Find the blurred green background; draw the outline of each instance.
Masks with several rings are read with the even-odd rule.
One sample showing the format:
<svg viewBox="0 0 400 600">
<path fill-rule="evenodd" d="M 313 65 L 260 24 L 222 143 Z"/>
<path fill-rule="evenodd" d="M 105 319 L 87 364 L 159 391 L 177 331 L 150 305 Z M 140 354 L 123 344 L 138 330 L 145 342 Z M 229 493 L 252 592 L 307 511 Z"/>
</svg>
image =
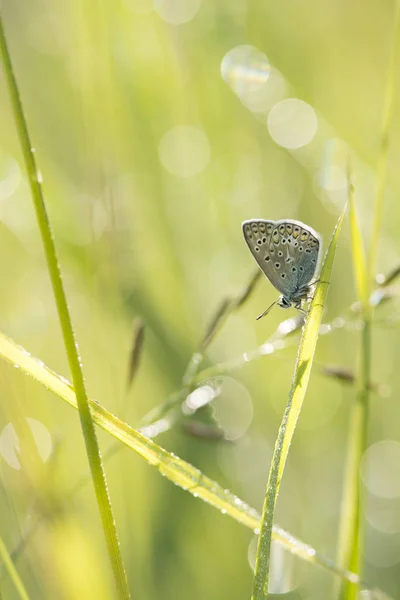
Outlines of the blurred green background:
<svg viewBox="0 0 400 600">
<path fill-rule="evenodd" d="M 182 376 L 222 298 L 241 291 L 256 267 L 240 233 L 242 219 L 296 218 L 316 228 L 327 243 L 346 197 L 344 166 L 347 145 L 352 149 L 359 214 L 366 240 L 369 236 L 385 84 L 393 20 L 394 2 L 186 0 L 2 0 L 3 20 L 43 183 L 90 396 L 134 426 L 181 385 Z M 91 481 L 75 489 L 89 471 L 77 413 L 16 370 L 1 362 L 0 429 L 0 531 L 10 553 L 35 526 L 16 564 L 32 599 L 112 598 L 115 592 Z M 106 473 L 133 598 L 142 600 L 249 598 L 256 539 L 249 531 L 173 485 L 124 447 L 106 462 Z M 157 437 L 157 443 L 185 459 L 261 510 L 271 454 L 290 384 L 296 353 L 296 339 L 286 347 L 249 363 L 212 383 L 220 391 L 211 406 Z M 58 373 L 70 377 L 53 297 L 3 76 L 0 72 L 0 329 Z M 276 522 L 326 555 L 335 558 L 349 415 L 355 390 L 314 370 L 292 448 L 277 505 Z M 362 472 L 366 495 L 365 579 L 397 597 L 400 586 L 400 443 L 398 302 L 394 299 L 377 310 L 373 341 L 373 380 L 386 384 L 384 398 L 372 394 L 370 441 Z M 281 320 L 296 315 L 276 309 L 259 323 L 254 320 L 278 294 L 265 278 L 243 308 L 232 316 L 208 350 L 204 367 L 249 353 L 272 336 Z M 325 599 L 334 592 L 334 576 L 274 548 L 273 592 L 288 599 Z M 385 208 L 378 269 L 386 273 L 399 264 L 400 116 L 396 108 L 392 127 Z M 339 243 L 324 321 L 329 322 L 346 314 L 355 299 L 348 224 Z M 319 339 L 316 363 L 356 370 L 359 341 L 358 323 L 342 324 Z M 140 368 L 129 391 L 126 386 L 134 319 L 139 316 L 147 326 Z M 219 425 L 226 439 L 210 440 L 189 435 L 182 425 L 192 418 Z M 28 417 L 39 454 L 26 456 L 9 423 L 25 423 Z M 7 575 L 1 572 L 1 598 L 18 598 Z M 39 488 L 29 469 L 44 458 Z M 102 451 L 113 445 L 112 438 L 99 431 Z"/>
</svg>

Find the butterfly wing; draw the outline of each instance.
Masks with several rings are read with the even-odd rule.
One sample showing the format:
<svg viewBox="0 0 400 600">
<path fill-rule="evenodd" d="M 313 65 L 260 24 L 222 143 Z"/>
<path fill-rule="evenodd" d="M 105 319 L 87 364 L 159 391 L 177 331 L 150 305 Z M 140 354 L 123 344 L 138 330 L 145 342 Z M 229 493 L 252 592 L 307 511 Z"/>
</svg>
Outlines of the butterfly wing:
<svg viewBox="0 0 400 600">
<path fill-rule="evenodd" d="M 286 219 L 275 222 L 266 220 L 252 220 L 243 222 L 242 227 L 245 240 L 251 252 L 262 270 L 271 282 L 279 291 L 290 299 L 300 289 L 311 281 L 317 268 L 320 251 L 321 236 L 310 227 L 298 221 Z"/>
<path fill-rule="evenodd" d="M 242 222 L 243 235 L 250 251 L 261 269 L 276 289 L 285 295 L 292 293 L 293 287 L 286 273 L 286 266 L 285 259 L 288 258 L 281 247 L 281 236 L 276 222 L 267 220 L 256 219 Z"/>
<path fill-rule="evenodd" d="M 291 254 L 293 261 L 292 269 L 296 268 L 296 272 L 292 273 L 296 275 L 296 290 L 303 288 L 311 282 L 319 266 L 322 248 L 322 238 L 314 229 L 298 221 L 292 220 L 283 220 L 286 230 L 288 226 L 291 231 L 287 241 L 291 248 Z M 281 222 L 277 222 L 278 228 L 281 226 Z"/>
</svg>

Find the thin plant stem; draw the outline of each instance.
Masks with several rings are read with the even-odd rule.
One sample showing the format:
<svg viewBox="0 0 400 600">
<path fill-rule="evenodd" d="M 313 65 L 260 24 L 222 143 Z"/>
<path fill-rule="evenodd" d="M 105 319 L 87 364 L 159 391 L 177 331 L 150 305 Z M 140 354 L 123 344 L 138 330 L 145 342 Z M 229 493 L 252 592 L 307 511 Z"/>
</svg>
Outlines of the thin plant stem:
<svg viewBox="0 0 400 600">
<path fill-rule="evenodd" d="M 373 307 L 369 299 L 372 285 L 375 278 L 379 239 L 383 213 L 389 143 L 389 135 L 392 119 L 396 78 L 396 64 L 400 41 L 400 0 L 396 0 L 393 35 L 386 81 L 379 154 L 377 168 L 374 213 L 367 265 L 365 268 L 364 252 L 354 204 L 353 189 L 350 184 L 351 197 L 350 201 L 353 261 L 361 310 L 362 331 L 360 341 L 360 361 L 358 377 L 358 390 L 352 412 L 350 423 L 340 530 L 338 561 L 343 568 L 352 570 L 358 574 L 361 572 L 364 552 L 364 535 L 363 500 L 360 477 L 360 466 L 362 457 L 367 447 L 369 420 L 369 399 L 371 387 L 372 315 Z M 358 596 L 358 587 L 350 582 L 342 583 L 339 596 L 341 600 L 356 600 Z"/>
<path fill-rule="evenodd" d="M 4 564 L 15 587 L 21 600 L 30 600 L 22 581 L 17 570 L 14 565 L 9 554 L 2 538 L 0 536 L 0 559 Z"/>
<path fill-rule="evenodd" d="M 41 237 L 60 322 L 63 339 L 77 400 L 79 415 L 98 505 L 102 521 L 103 528 L 119 598 L 129 599 L 130 595 L 125 571 L 120 550 L 119 543 L 99 447 L 84 382 L 80 358 L 72 324 L 49 220 L 44 200 L 41 182 L 42 178 L 36 163 L 35 152 L 31 142 L 20 96 L 4 32 L 2 19 L 0 14 L 0 54 L 4 69 L 5 78 L 9 91 L 13 113 L 28 177 L 31 193 Z"/>
</svg>

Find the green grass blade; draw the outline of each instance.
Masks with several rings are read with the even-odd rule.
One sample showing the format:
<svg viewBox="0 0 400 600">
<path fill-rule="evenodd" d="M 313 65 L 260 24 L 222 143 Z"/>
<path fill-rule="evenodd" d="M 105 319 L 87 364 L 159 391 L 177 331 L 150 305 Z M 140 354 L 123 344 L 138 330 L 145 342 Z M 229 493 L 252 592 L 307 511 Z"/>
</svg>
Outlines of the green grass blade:
<svg viewBox="0 0 400 600">
<path fill-rule="evenodd" d="M 327 294 L 336 247 L 346 208 L 345 207 L 339 219 L 327 252 L 320 276 L 305 324 L 300 342 L 294 373 L 292 385 L 274 449 L 264 503 L 256 559 L 256 565 L 253 583 L 252 600 L 265 600 L 268 596 L 269 571 L 274 512 L 281 480 L 290 446 L 307 388 L 309 379 L 325 302 Z"/>
<path fill-rule="evenodd" d="M 155 467 L 172 482 L 191 493 L 252 530 L 257 530 L 261 519 L 255 510 L 216 482 L 210 479 L 193 466 L 167 451 L 109 412 L 96 401 L 89 400 L 94 422 L 113 437 L 138 454 L 149 464 Z M 24 349 L 0 332 L 0 356 L 5 360 L 25 373 L 76 409 L 77 401 L 73 387 L 69 382 L 46 367 L 43 362 L 33 357 Z M 323 567 L 343 579 L 353 582 L 360 582 L 358 576 L 338 567 L 329 559 L 318 553 L 310 546 L 299 540 L 279 527 L 273 526 L 272 538 L 286 547 L 289 551 L 303 560 Z M 383 597 L 382 592 L 373 589 L 363 581 L 364 588 L 372 590 L 377 597 Z"/>
<path fill-rule="evenodd" d="M 375 274 L 377 259 L 379 239 L 381 229 L 386 181 L 388 152 L 389 148 L 390 129 L 393 115 L 396 81 L 398 70 L 397 59 L 399 51 L 400 41 L 400 0 L 396 0 L 393 21 L 394 25 L 393 32 L 392 44 L 387 72 L 383 111 L 382 112 L 382 125 L 380 143 L 380 151 L 378 159 L 376 181 L 375 202 L 371 238 L 369 252 L 369 262 L 368 269 L 371 282 Z"/>
<path fill-rule="evenodd" d="M 339 538 L 338 561 L 341 566 L 352 570 L 356 573 L 360 572 L 363 549 L 363 534 L 362 511 L 361 484 L 359 475 L 360 469 L 360 463 L 367 444 L 369 398 L 370 388 L 371 321 L 370 316 L 368 275 L 366 269 L 364 249 L 355 207 L 353 185 L 349 186 L 350 222 L 353 262 L 353 266 L 358 295 L 362 309 L 363 327 L 361 341 L 361 361 L 357 379 L 357 385 L 358 389 L 350 423 L 347 454 Z M 344 600 L 356 600 L 358 593 L 358 586 L 350 582 L 346 582 L 341 584 L 340 597 Z"/>
<path fill-rule="evenodd" d="M 9 93 L 17 131 L 27 172 L 33 202 L 41 237 L 60 322 L 62 333 L 79 409 L 79 414 L 94 486 L 111 563 L 119 597 L 126 599 L 130 598 L 128 585 L 119 545 L 117 533 L 95 429 L 85 388 L 81 365 L 57 257 L 41 185 L 41 176 L 37 166 L 34 151 L 31 142 L 19 92 L 10 57 L 3 27 L 2 19 L 0 14 L 0 55 L 4 69 L 5 78 Z"/>
<path fill-rule="evenodd" d="M 354 196 L 354 186 L 349 181 L 349 211 L 351 235 L 352 252 L 353 260 L 353 267 L 357 289 L 358 297 L 364 309 L 368 306 L 368 285 L 364 247 L 363 245 L 359 223 L 357 217 Z"/>
<path fill-rule="evenodd" d="M 9 554 L 2 538 L 0 536 L 0 559 L 3 563 L 7 570 L 11 580 L 12 580 L 16 589 L 21 600 L 29 600 L 29 597 L 26 591 L 23 583 L 13 563 Z"/>
<path fill-rule="evenodd" d="M 356 214 L 352 187 L 350 187 L 350 217 L 352 244 L 353 263 L 358 295 L 362 309 L 361 358 L 357 382 L 358 390 L 352 412 L 350 424 L 342 509 L 338 555 L 339 564 L 343 567 L 359 573 L 362 567 L 364 541 L 363 528 L 363 503 L 360 480 L 360 463 L 367 446 L 371 368 L 371 347 L 372 311 L 369 301 L 371 285 L 375 278 L 379 238 L 381 228 L 386 180 L 389 143 L 389 136 L 393 113 L 397 67 L 396 63 L 400 44 L 400 1 L 396 0 L 392 44 L 387 74 L 382 119 L 380 150 L 377 167 L 374 213 L 368 260 L 368 271 L 365 265 L 363 245 Z M 356 600 L 358 596 L 358 587 L 349 581 L 341 585 L 340 596 L 341 600 Z"/>
</svg>

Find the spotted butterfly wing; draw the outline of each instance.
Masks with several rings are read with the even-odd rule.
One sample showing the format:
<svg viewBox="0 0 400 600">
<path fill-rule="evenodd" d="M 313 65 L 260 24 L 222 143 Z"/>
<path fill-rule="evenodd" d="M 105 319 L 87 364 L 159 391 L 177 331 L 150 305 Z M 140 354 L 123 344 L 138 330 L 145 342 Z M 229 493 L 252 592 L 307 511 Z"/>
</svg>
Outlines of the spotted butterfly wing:
<svg viewBox="0 0 400 600">
<path fill-rule="evenodd" d="M 286 219 L 274 222 L 275 221 L 257 219 L 243 222 L 242 227 L 245 240 L 252 254 L 260 267 L 272 284 L 284 295 L 290 298 L 303 286 L 307 285 L 312 279 L 317 270 L 320 246 L 320 235 L 310 227 L 298 221 Z"/>
</svg>

